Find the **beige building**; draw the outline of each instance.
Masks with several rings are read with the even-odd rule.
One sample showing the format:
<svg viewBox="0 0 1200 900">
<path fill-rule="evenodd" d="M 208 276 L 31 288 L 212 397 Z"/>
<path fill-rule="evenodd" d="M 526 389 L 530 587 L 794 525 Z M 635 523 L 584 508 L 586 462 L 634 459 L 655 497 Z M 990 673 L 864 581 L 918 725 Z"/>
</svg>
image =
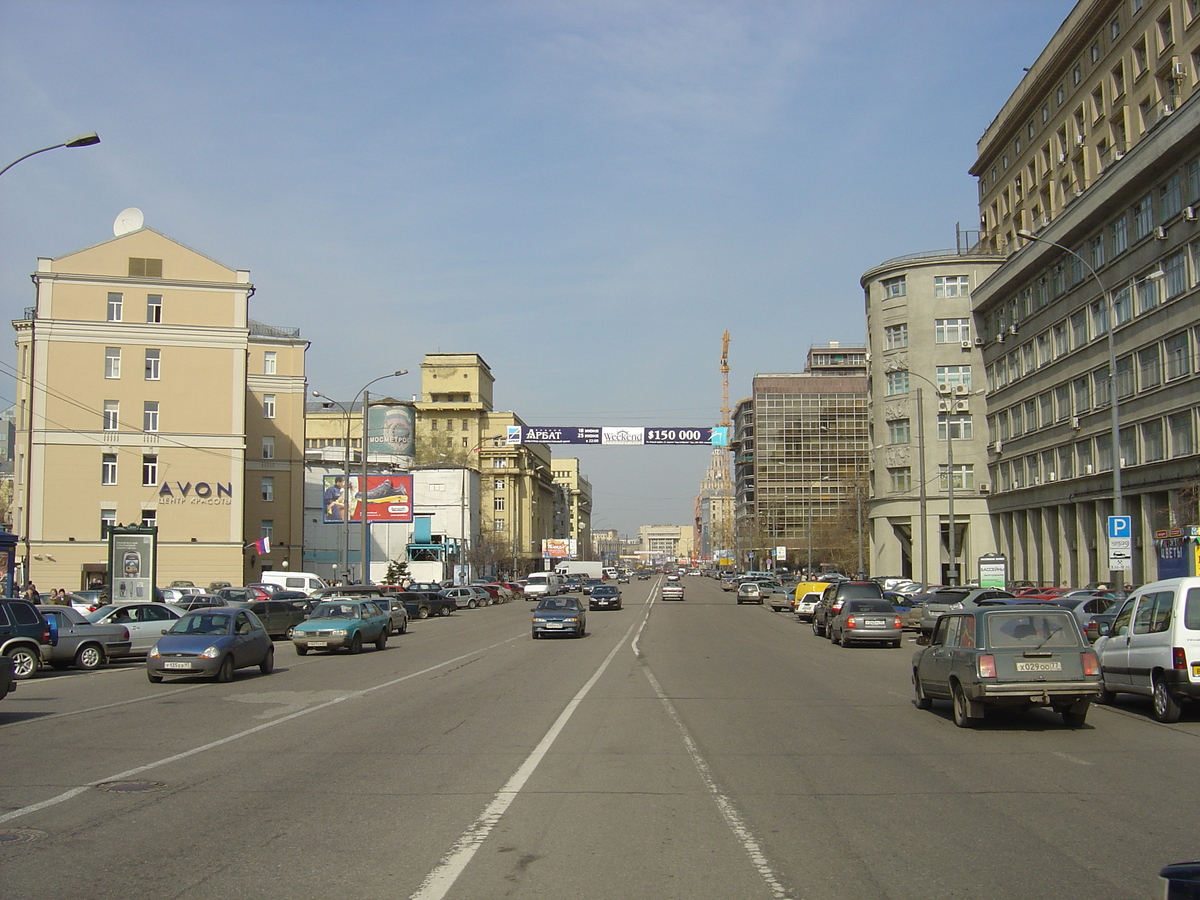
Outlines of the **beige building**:
<svg viewBox="0 0 1200 900">
<path fill-rule="evenodd" d="M 1197 524 L 1196 499 L 1200 453 L 1200 303 L 1200 5 L 1182 0 L 1084 0 L 1076 5 L 980 139 L 976 164 L 983 235 L 1006 255 L 1004 263 L 971 294 L 986 373 L 991 516 L 1013 577 L 1051 584 L 1114 581 L 1141 583 L 1157 578 L 1155 531 Z M 1116 511 L 1133 517 L 1130 569 L 1109 570 L 1106 519 Z"/>
<path fill-rule="evenodd" d="M 248 319 L 248 302 L 254 291 L 247 271 L 231 269 L 149 228 L 140 227 L 92 247 L 57 258 L 38 259 L 35 302 L 15 324 L 18 361 L 14 520 L 26 573 L 42 587 L 78 588 L 105 577 L 108 526 L 140 524 L 158 527 L 157 581 L 163 586 L 177 579 L 245 583 L 264 570 L 299 561 L 302 540 L 304 356 L 307 345 L 295 330 L 265 327 Z M 267 535 L 272 551 L 260 558 L 249 545 Z"/>
<path fill-rule="evenodd" d="M 673 563 L 680 559 L 691 559 L 695 556 L 694 529 L 692 525 L 648 525 L 639 527 L 639 543 L 643 557 L 653 563 Z"/>
<path fill-rule="evenodd" d="M 586 558 L 589 545 L 588 538 L 591 532 L 592 488 L 590 482 L 580 469 L 580 460 L 576 458 L 566 457 L 552 459 L 552 472 L 555 483 L 563 488 L 567 500 L 566 533 L 554 537 L 563 537 L 575 540 L 579 558 Z"/>
</svg>

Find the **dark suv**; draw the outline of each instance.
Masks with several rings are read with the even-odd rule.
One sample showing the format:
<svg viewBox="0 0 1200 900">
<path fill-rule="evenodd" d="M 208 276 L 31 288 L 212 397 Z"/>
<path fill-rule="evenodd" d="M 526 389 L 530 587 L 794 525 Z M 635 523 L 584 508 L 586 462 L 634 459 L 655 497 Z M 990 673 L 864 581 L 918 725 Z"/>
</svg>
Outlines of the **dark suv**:
<svg viewBox="0 0 1200 900">
<path fill-rule="evenodd" d="M 813 613 L 812 626 L 814 634 L 818 636 L 827 636 L 829 623 L 838 616 L 846 599 L 883 599 L 882 587 L 877 582 L 840 581 L 831 584 L 824 589 L 821 599 L 816 606 Z"/>
<path fill-rule="evenodd" d="M 34 604 L 24 600 L 11 598 L 0 598 L 0 656 L 9 656 L 13 661 L 13 677 L 20 681 L 31 678 L 48 658 L 50 647 L 57 643 L 57 634 L 53 624 L 44 617 Z"/>
</svg>

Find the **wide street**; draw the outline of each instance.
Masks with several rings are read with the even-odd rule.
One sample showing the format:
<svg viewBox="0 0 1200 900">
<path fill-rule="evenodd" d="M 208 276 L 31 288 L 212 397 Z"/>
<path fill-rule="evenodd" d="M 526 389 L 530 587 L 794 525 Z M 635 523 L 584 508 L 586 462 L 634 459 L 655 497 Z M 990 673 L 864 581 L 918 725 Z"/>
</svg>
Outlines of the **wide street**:
<svg viewBox="0 0 1200 900">
<path fill-rule="evenodd" d="M 979 730 L 956 729 L 945 704 L 923 713 L 914 708 L 908 670 L 912 649 L 837 648 L 785 613 L 737 604 L 714 580 L 689 576 L 684 603 L 657 601 L 658 580 L 624 585 L 625 610 L 588 614 L 588 634 L 582 640 L 529 638 L 530 603 L 519 602 L 417 622 L 383 652 L 299 658 L 287 642 L 278 643 L 275 673 L 241 670 L 230 685 L 186 680 L 150 685 L 141 664 L 125 663 L 90 673 L 53 671 L 23 683 L 0 706 L 0 898 L 291 898 L 325 894 L 342 898 L 1088 898 L 1151 898 L 1160 866 L 1200 855 L 1200 808 L 1186 800 L 1200 742 L 1200 716 L 1189 710 L 1177 726 L 1158 725 L 1139 701 L 1091 709 L 1087 727 L 1071 732 L 1050 712 L 992 716 Z"/>
</svg>

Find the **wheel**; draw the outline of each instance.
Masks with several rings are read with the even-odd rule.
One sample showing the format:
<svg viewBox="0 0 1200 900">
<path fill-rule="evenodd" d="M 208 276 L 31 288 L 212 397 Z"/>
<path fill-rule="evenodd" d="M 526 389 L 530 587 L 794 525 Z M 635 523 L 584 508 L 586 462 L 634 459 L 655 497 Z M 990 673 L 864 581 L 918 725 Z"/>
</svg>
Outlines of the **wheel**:
<svg viewBox="0 0 1200 900">
<path fill-rule="evenodd" d="M 440 608 L 439 615 L 441 617 L 447 617 L 451 615 L 453 611 L 451 607 L 447 604 L 448 605 L 444 605 Z"/>
<path fill-rule="evenodd" d="M 288 627 L 286 634 L 286 639 L 291 640 L 293 636 L 294 632 L 294 627 Z"/>
<path fill-rule="evenodd" d="M 532 632 L 532 638 L 536 640 L 540 637 L 539 633 L 535 630 L 533 631 Z"/>
<path fill-rule="evenodd" d="M 296 645 L 295 648 L 297 655 L 301 656 L 305 656 L 309 652 L 307 646 Z"/>
<path fill-rule="evenodd" d="M 742 605 L 742 600 L 741 598 L 737 598 L 736 603 L 737 601 L 737 605 Z"/>
<path fill-rule="evenodd" d="M 1090 704 L 1085 702 L 1074 707 L 1063 710 L 1062 715 L 1065 726 L 1071 728 L 1078 728 L 1084 726 Z M 1075 711 L 1078 707 L 1082 707 L 1082 711 Z"/>
<path fill-rule="evenodd" d="M 85 644 L 79 648 L 76 654 L 74 662 L 75 666 L 84 670 L 93 670 L 100 666 L 104 661 L 104 656 L 103 652 L 99 646 L 94 644 Z"/>
<path fill-rule="evenodd" d="M 419 606 L 417 613 L 417 619 L 424 619 L 428 618 L 430 614 L 430 609 L 426 606 Z"/>
<path fill-rule="evenodd" d="M 380 634 L 378 638 L 375 642 L 375 648 L 380 651 L 385 650 L 389 634 L 388 628 L 385 627 L 380 629 Z"/>
<path fill-rule="evenodd" d="M 1181 702 L 1171 695 L 1167 683 L 1159 676 L 1154 678 L 1153 687 L 1153 713 L 1156 720 L 1165 723 L 1175 723 L 1180 719 L 1182 712 Z"/>
<path fill-rule="evenodd" d="M 1116 698 L 1116 694 L 1104 687 L 1095 702 L 1105 705 L 1111 705 L 1115 703 Z"/>
<path fill-rule="evenodd" d="M 973 727 L 978 721 L 969 716 L 969 705 L 964 691 L 959 683 L 955 681 L 951 685 L 954 724 L 961 728 Z"/>
<path fill-rule="evenodd" d="M 359 654 L 361 651 L 363 642 L 361 633 L 357 632 L 353 635 L 349 648 L 349 654 Z"/>
<path fill-rule="evenodd" d="M 273 672 L 274 666 L 274 651 L 273 646 L 268 649 L 267 655 L 259 667 L 261 674 L 265 675 L 269 675 Z"/>
<path fill-rule="evenodd" d="M 215 680 L 220 683 L 227 683 L 232 681 L 234 669 L 234 663 L 232 655 L 226 655 L 222 661 Z"/>
<path fill-rule="evenodd" d="M 932 708 L 932 700 L 925 695 L 922 684 L 915 670 L 914 669 L 912 678 L 914 686 L 915 698 L 915 704 L 918 709 L 923 710 L 928 710 Z"/>
<path fill-rule="evenodd" d="M 839 643 L 842 648 L 848 648 L 850 645 L 850 641 L 844 630 L 839 637 Z"/>
<path fill-rule="evenodd" d="M 473 609 L 477 608 L 478 604 L 475 599 L 469 599 L 467 606 L 468 609 Z"/>
<path fill-rule="evenodd" d="M 814 619 L 812 623 L 812 630 L 814 635 L 819 637 L 822 636 L 822 633 Z"/>
<path fill-rule="evenodd" d="M 407 634 L 408 630 L 409 621 L 406 615 L 403 621 L 402 626 L 398 629 L 398 633 L 402 635 Z"/>
<path fill-rule="evenodd" d="M 150 683 L 155 684 L 160 684 L 163 680 L 163 676 L 147 669 L 147 678 Z"/>
<path fill-rule="evenodd" d="M 13 659 L 14 671 L 14 679 L 19 680 L 27 680 L 35 674 L 40 666 L 40 659 L 37 652 L 26 646 L 19 646 L 10 650 L 7 654 Z"/>
</svg>

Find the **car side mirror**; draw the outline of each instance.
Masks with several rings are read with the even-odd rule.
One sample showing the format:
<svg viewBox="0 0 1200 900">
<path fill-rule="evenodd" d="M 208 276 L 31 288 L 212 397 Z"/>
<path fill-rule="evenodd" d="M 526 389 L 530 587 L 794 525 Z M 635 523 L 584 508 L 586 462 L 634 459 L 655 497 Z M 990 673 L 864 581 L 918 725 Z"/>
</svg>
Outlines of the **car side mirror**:
<svg viewBox="0 0 1200 900">
<path fill-rule="evenodd" d="M 925 646 L 929 645 L 930 641 L 930 636 L 926 634 L 920 634 L 916 639 L 915 643 L 921 646 Z"/>
<path fill-rule="evenodd" d="M 163 635 L 167 634 L 167 629 L 162 629 L 159 633 Z"/>
<path fill-rule="evenodd" d="M 1106 622 L 1098 623 L 1098 634 L 1101 636 L 1109 636 L 1111 633 L 1111 624 Z"/>
</svg>

